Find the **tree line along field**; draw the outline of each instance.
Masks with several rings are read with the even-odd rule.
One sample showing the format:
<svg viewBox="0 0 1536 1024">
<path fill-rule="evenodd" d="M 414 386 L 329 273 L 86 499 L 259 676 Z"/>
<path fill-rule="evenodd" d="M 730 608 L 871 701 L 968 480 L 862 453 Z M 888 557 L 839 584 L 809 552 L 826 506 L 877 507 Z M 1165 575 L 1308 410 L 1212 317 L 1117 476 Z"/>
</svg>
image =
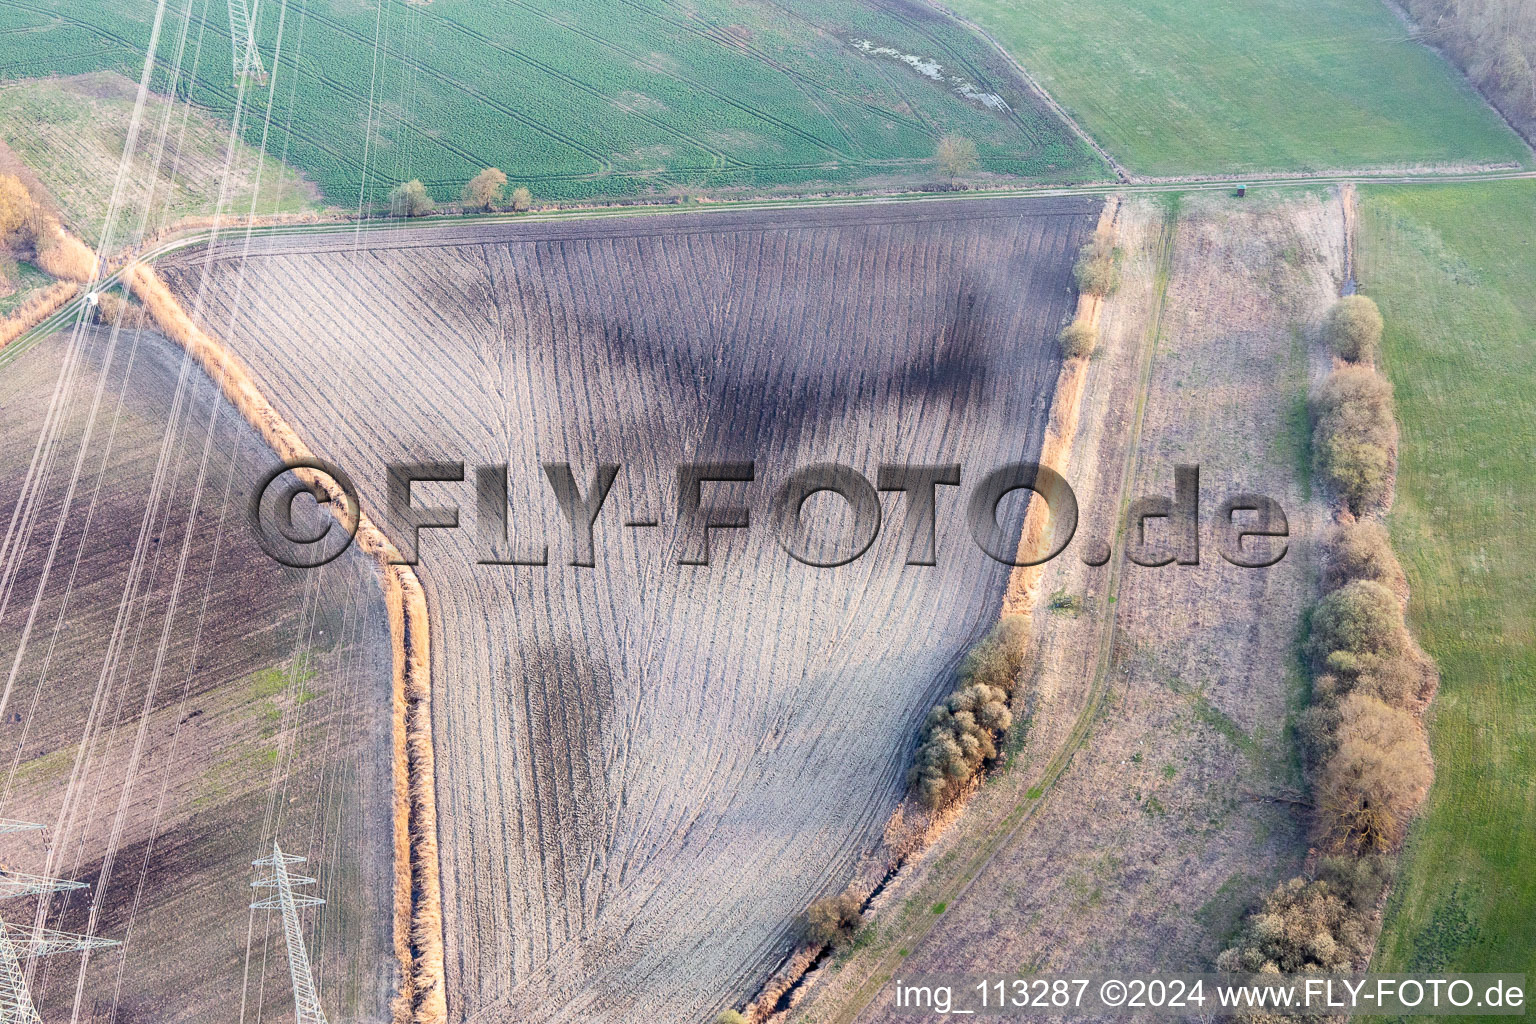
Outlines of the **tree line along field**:
<svg viewBox="0 0 1536 1024">
<path fill-rule="evenodd" d="M 1532 451 L 1536 451 L 1530 383 L 1536 376 L 1536 282 L 1530 273 L 1536 254 L 1536 190 L 1524 182 L 1424 189 L 1373 188 L 1363 191 L 1359 233 L 1362 288 L 1379 302 L 1386 321 L 1384 368 L 1395 385 L 1401 433 L 1397 490 L 1390 530 L 1410 579 L 1412 627 L 1440 668 L 1441 684 L 1429 721 L 1436 777 L 1425 812 L 1410 833 L 1373 968 L 1385 971 L 1536 971 L 1536 837 L 1530 812 L 1536 797 L 1536 615 L 1531 566 Z"/>
<path fill-rule="evenodd" d="M 1228 0 L 1200 5 L 1174 0 L 1090 0 L 1072 5 L 1070 18 L 1047 0 L 953 0 L 954 9 L 995 37 L 1107 150 L 1133 173 L 1155 176 L 1207 175 L 1267 171 L 1328 171 L 1377 167 L 1530 164 L 1531 152 L 1456 70 L 1437 54 L 1410 38 L 1407 27 L 1379 0 L 1284 0 L 1261 4 Z"/>
<path fill-rule="evenodd" d="M 157 49 L 153 88 L 207 108 L 227 123 L 238 113 L 244 139 L 297 166 L 337 204 L 378 201 L 399 181 L 421 178 L 438 199 L 456 198 L 464 182 L 485 165 L 497 166 L 541 199 L 566 200 L 704 189 L 850 188 L 937 179 L 932 158 L 939 137 L 956 133 L 976 142 L 982 171 L 1011 180 L 1061 182 L 1105 177 L 1103 163 L 977 38 L 919 4 L 808 0 L 681 3 L 657 0 L 542 2 L 439 0 L 429 5 L 344 3 L 260 8 L 256 32 L 271 82 L 247 81 L 243 102 L 233 81 L 228 26 L 222 5 L 172 6 Z M 0 78 L 22 78 L 110 68 L 139 79 L 156 4 L 142 0 L 104 6 L 84 0 L 5 0 L 0 3 Z"/>
<path fill-rule="evenodd" d="M 0 860 L 10 869 L 79 879 L 91 888 L 53 897 L 46 925 L 122 941 L 89 957 L 77 1005 L 78 956 L 39 961 L 30 986 L 45 1020 L 231 1024 L 291 1015 L 293 1006 L 279 917 L 249 910 L 254 859 L 270 853 L 273 839 L 303 857 L 327 906 L 306 913 L 305 932 L 322 997 L 332 1020 L 386 1021 L 396 982 L 393 936 L 391 661 L 386 614 L 371 562 L 354 550 L 317 573 L 283 568 L 262 553 L 245 524 L 245 501 L 275 456 L 176 345 L 149 331 L 79 327 L 48 336 L 0 369 L 0 668 L 9 680 L 0 699 L 0 796 L 8 816 L 45 824 L 49 832 L 0 839 Z M 1 912 L 13 928 L 31 921 L 25 901 L 10 901 Z"/>
<path fill-rule="evenodd" d="M 905 566 L 904 505 L 888 500 L 881 536 L 866 556 L 836 569 L 814 569 L 790 560 L 766 528 L 769 496 L 791 468 L 840 459 L 872 477 L 880 461 L 961 462 L 969 480 L 1038 451 L 1059 364 L 1054 335 L 1070 315 L 1072 258 L 1096 222 L 1099 201 L 1085 199 L 669 216 L 614 221 L 408 229 L 356 240 L 351 232 L 253 240 L 174 256 L 160 270 L 211 332 L 227 338 L 287 421 L 358 480 L 365 508 L 381 509 L 386 460 L 465 459 L 467 483 L 417 485 L 417 502 L 458 502 L 465 530 L 424 532 L 419 570 L 431 613 L 434 739 L 450 1014 L 457 1021 L 516 1013 L 523 1021 L 697 1021 L 747 997 L 795 943 L 795 918 L 813 900 L 841 889 L 901 798 L 916 730 L 964 651 L 995 622 L 1009 570 L 978 550 L 951 495 L 941 494 L 937 566 Z M 708 502 L 741 494 L 757 528 L 713 533 L 710 566 L 679 565 L 675 467 L 680 461 L 755 460 L 759 484 L 709 493 Z M 596 528 L 594 569 L 578 567 L 539 464 L 569 459 L 584 490 L 599 460 L 624 466 Z M 549 566 L 480 565 L 472 466 L 508 463 L 513 535 L 502 556 L 530 557 L 547 540 Z M 647 516 L 662 523 L 649 531 L 623 525 Z M 1022 503 L 1003 512 L 1013 529 L 1022 521 Z"/>
</svg>

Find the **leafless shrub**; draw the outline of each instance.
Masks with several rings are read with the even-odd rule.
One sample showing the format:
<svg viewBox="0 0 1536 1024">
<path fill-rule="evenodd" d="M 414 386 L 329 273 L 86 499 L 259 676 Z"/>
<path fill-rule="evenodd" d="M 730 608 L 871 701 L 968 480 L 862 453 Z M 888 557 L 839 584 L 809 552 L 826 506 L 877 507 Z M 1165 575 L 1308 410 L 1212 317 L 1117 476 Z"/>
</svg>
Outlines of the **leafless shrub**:
<svg viewBox="0 0 1536 1024">
<path fill-rule="evenodd" d="M 1254 973 L 1348 972 L 1366 948 L 1368 940 L 1363 916 L 1325 881 L 1297 878 L 1278 885 L 1265 899 L 1261 908 L 1248 918 L 1234 945 L 1219 955 L 1216 966 L 1223 971 Z"/>
<path fill-rule="evenodd" d="M 857 929 L 861 916 L 861 901 L 849 892 L 813 902 L 803 916 L 803 933 L 806 940 L 814 945 L 837 947 L 849 941 Z"/>
<path fill-rule="evenodd" d="M 1321 587 L 1325 592 L 1335 590 L 1355 580 L 1366 580 L 1380 584 L 1401 598 L 1407 595 L 1406 576 L 1392 548 L 1386 529 L 1374 521 L 1359 520 L 1336 528 L 1328 542 L 1322 568 Z"/>
<path fill-rule="evenodd" d="M 1317 878 L 1328 883 L 1336 893 L 1358 912 L 1367 913 L 1373 912 L 1374 908 L 1391 877 L 1393 861 L 1382 855 L 1367 855 L 1358 857 L 1332 855 L 1321 857 L 1316 871 Z"/>
<path fill-rule="evenodd" d="M 1063 355 L 1067 358 L 1089 357 L 1096 348 L 1098 340 L 1098 331 L 1094 325 L 1083 319 L 1075 319 L 1060 332 L 1058 339 Z"/>
<path fill-rule="evenodd" d="M 1394 404 L 1390 382 L 1372 369 L 1362 366 L 1345 366 L 1333 372 L 1319 388 L 1312 402 L 1315 423 L 1313 443 L 1320 469 L 1357 514 L 1368 506 L 1384 502 L 1391 490 L 1392 451 L 1396 435 Z"/>
<path fill-rule="evenodd" d="M 968 654 L 959 671 L 955 689 L 928 713 L 908 782 L 921 802 L 930 807 L 942 806 L 997 753 L 996 738 L 1013 724 L 1009 706 L 1023 665 L 1027 623 L 1025 616 L 1007 616 Z"/>
<path fill-rule="evenodd" d="M 1376 361 L 1383 331 L 1383 320 L 1376 303 L 1367 296 L 1356 294 L 1341 297 L 1330 310 L 1325 327 L 1325 337 L 1332 351 L 1341 358 L 1353 362 L 1370 365 Z"/>
<path fill-rule="evenodd" d="M 1400 843 L 1409 820 L 1423 801 L 1433 776 L 1427 741 L 1413 716 L 1367 695 L 1355 693 L 1340 703 L 1340 720 L 1335 733 L 1336 751 L 1320 769 L 1314 784 L 1316 811 L 1314 831 L 1319 842 L 1332 851 L 1358 853 L 1392 850 Z"/>
<path fill-rule="evenodd" d="M 977 148 L 972 140 L 961 136 L 945 135 L 937 144 L 935 151 L 935 158 L 940 168 L 952 181 L 971 172 L 978 166 L 979 160 Z"/>
<path fill-rule="evenodd" d="M 33 201 L 29 192 L 17 176 L 10 174 L 0 174 L 0 245 L 11 248 L 19 244 L 31 244 L 29 226 L 32 222 Z"/>
<path fill-rule="evenodd" d="M 1114 245 L 1112 234 L 1102 229 L 1096 231 L 1092 239 L 1081 248 L 1074 267 L 1074 275 L 1079 292 L 1083 294 L 1102 297 L 1110 295 L 1120 286 L 1120 274 L 1121 250 Z"/>
</svg>

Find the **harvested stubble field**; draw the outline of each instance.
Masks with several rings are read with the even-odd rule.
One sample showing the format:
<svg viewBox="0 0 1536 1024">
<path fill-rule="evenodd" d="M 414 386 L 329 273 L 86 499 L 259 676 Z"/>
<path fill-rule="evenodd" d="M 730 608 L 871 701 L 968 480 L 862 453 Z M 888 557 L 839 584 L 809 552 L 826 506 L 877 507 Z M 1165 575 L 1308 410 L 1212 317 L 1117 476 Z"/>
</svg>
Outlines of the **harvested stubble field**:
<svg viewBox="0 0 1536 1024">
<path fill-rule="evenodd" d="M 17 869 L 82 879 L 91 889 L 55 898 L 50 926 L 93 931 L 125 943 L 93 954 L 84 969 L 80 1021 L 234 1023 L 293 1012 L 280 924 L 267 912 L 250 913 L 252 861 L 278 839 L 288 851 L 306 856 L 328 906 L 310 915 L 307 935 L 322 997 L 334 1021 L 384 1021 L 396 983 L 392 950 L 391 667 L 385 611 L 370 561 L 355 551 L 315 574 L 282 568 L 260 551 L 245 524 L 245 501 L 274 456 L 175 345 L 150 332 L 83 328 L 47 337 L 0 371 L 0 669 L 7 681 L 0 699 L 0 802 L 8 816 L 45 823 L 50 832 L 4 837 L 0 860 Z M 41 961 L 32 990 L 47 1020 L 69 1020 L 82 960 L 68 956 Z M 27 924 L 30 910 L 15 900 L 0 908 L 10 923 Z"/>
<path fill-rule="evenodd" d="M 1121 288 L 1109 300 L 1069 473 L 1084 508 L 1079 537 L 1113 538 L 1118 561 L 1128 541 L 1120 524 L 1130 496 L 1173 493 L 1173 465 L 1200 464 L 1203 527 L 1200 565 L 1086 567 L 1076 556 L 1081 540 L 1047 568 L 1036 618 L 1034 712 L 1013 742 L 1019 753 L 988 784 L 925 859 L 881 894 L 867 943 L 811 980 L 793 1019 L 807 1023 L 903 1020 L 870 979 L 940 973 L 1205 970 L 1256 894 L 1298 868 L 1307 847 L 1289 806 L 1268 800 L 1296 787 L 1287 724 L 1302 684 L 1294 660 L 1302 613 L 1314 594 L 1315 537 L 1326 516 L 1307 488 L 1305 397 L 1310 376 L 1321 369 L 1314 339 L 1343 276 L 1343 221 L 1338 200 L 1295 196 L 1255 201 L 1187 197 L 1165 209 L 1136 199 L 1119 214 L 1118 235 L 1126 255 Z M 1277 498 L 1287 514 L 1292 538 L 1286 558 L 1272 569 L 1235 568 L 1216 554 L 1210 530 L 1220 501 L 1241 490 Z M 991 850 L 971 875 L 968 863 Z"/>
<path fill-rule="evenodd" d="M 431 611 L 437 788 L 450 1006 L 453 1019 L 694 1021 L 745 997 L 790 948 L 792 920 L 811 900 L 841 888 L 859 857 L 876 845 L 900 794 L 917 727 L 963 650 L 994 622 L 1008 575 L 969 540 L 954 493 L 941 490 L 937 567 L 905 567 L 903 505 L 888 497 L 882 536 L 863 558 L 833 570 L 795 564 L 766 531 L 767 498 L 791 468 L 839 459 L 872 476 L 881 461 L 962 462 L 969 479 L 1037 451 L 1059 362 L 1053 337 L 1071 309 L 1071 258 L 1097 219 L 1098 201 L 1069 200 L 680 216 L 589 225 L 574 223 L 273 239 L 183 255 L 160 269 L 190 311 L 241 356 L 284 417 L 359 481 L 365 508 L 382 509 L 385 461 L 432 458 L 510 465 L 513 552 L 528 557 L 550 539 L 550 567 L 477 565 L 473 484 L 418 484 L 417 504 L 458 503 L 464 530 L 423 535 L 420 573 Z M 755 530 L 715 532 L 710 566 L 678 565 L 674 465 L 682 461 L 755 459 L 759 482 L 737 491 L 751 502 Z M 584 489 L 598 460 L 625 466 L 596 527 L 596 568 L 577 568 L 539 463 L 570 460 Z M 660 518 L 661 530 L 625 528 L 626 519 Z"/>
</svg>

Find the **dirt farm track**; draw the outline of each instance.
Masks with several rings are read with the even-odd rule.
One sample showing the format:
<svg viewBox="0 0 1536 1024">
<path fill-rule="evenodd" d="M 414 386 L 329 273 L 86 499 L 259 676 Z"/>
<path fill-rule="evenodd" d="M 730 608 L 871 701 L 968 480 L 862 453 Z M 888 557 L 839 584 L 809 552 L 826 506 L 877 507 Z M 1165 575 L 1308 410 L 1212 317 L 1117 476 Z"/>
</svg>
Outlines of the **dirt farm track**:
<svg viewBox="0 0 1536 1024">
<path fill-rule="evenodd" d="M 434 737 L 450 1018 L 461 1019 L 698 1021 L 749 993 L 790 949 L 792 919 L 811 900 L 841 888 L 896 806 L 915 730 L 965 648 L 995 621 L 1007 575 L 969 540 L 956 489 L 940 489 L 937 566 L 908 566 L 904 502 L 887 494 L 881 536 L 863 557 L 836 569 L 795 563 L 766 530 L 772 489 L 795 467 L 837 460 L 874 477 L 881 462 L 961 463 L 964 483 L 1038 451 L 1059 364 L 1054 336 L 1072 310 L 1071 260 L 1097 220 L 1099 199 L 1079 198 L 780 211 L 243 239 L 180 252 L 158 266 L 190 315 L 244 360 L 269 399 L 317 453 L 340 464 L 358 482 L 365 508 L 384 509 L 386 462 L 464 461 L 465 482 L 417 484 L 416 506 L 458 504 L 462 530 L 422 532 L 420 569 L 431 614 Z M 707 486 L 705 502 L 750 504 L 754 529 L 714 531 L 710 566 L 679 565 L 676 464 L 755 460 L 755 483 Z M 622 466 L 595 529 L 594 568 L 572 566 L 570 534 L 540 470 L 544 462 L 570 462 L 584 494 L 600 462 Z M 480 564 L 473 467 L 508 464 L 511 539 L 498 556 L 531 560 L 548 544 L 548 566 Z"/>
</svg>

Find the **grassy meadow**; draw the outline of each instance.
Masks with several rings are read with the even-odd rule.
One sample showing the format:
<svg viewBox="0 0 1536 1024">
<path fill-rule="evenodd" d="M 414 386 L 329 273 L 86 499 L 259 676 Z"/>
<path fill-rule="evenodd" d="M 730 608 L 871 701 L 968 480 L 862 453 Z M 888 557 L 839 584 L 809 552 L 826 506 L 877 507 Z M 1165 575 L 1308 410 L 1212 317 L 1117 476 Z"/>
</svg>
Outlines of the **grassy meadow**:
<svg viewBox="0 0 1536 1024">
<path fill-rule="evenodd" d="M 1407 165 L 1466 165 L 1527 161 L 1530 152 L 1448 63 L 1408 37 L 1405 27 L 1379 0 L 1277 0 L 1261 4 L 1229 0 L 1198 4 L 1180 0 L 1082 0 L 1067 9 L 1049 0 L 949 0 L 951 6 L 1003 44 L 1102 145 L 1135 174 L 1170 176 L 1268 171 L 1321 171 Z"/>
<path fill-rule="evenodd" d="M 854 0 L 700 0 L 685 6 L 658 0 L 495 0 L 436 0 L 432 4 L 338 2 L 259 7 L 255 31 L 269 80 L 236 87 L 225 5 L 194 5 L 190 18 L 169 13 L 162 28 L 153 85 L 241 124 L 245 140 L 299 167 L 338 205 L 380 200 L 398 182 L 419 177 L 438 200 L 456 199 L 465 181 L 484 166 L 496 165 L 542 200 L 699 191 L 797 189 L 816 184 L 844 188 L 942 180 L 933 160 L 937 140 L 949 133 L 974 141 L 982 172 L 1011 180 L 1065 182 L 1106 177 L 1102 160 L 1026 90 L 997 53 L 959 26 L 919 5 L 881 7 Z M 103 4 L 96 0 L 0 0 L 0 80 L 110 68 L 139 79 L 156 6 L 145 0 Z"/>
<path fill-rule="evenodd" d="M 1386 316 L 1385 368 L 1395 385 L 1402 433 L 1397 496 L 1389 527 L 1412 586 L 1411 623 L 1439 667 L 1443 681 L 1428 720 L 1438 775 L 1424 814 L 1411 832 L 1373 969 L 1385 971 L 1511 971 L 1536 976 L 1536 689 L 1536 530 L 1530 510 L 1536 505 L 1536 203 L 1536 181 L 1364 191 L 1360 229 L 1361 283 Z"/>
<path fill-rule="evenodd" d="M 99 244 L 115 194 L 118 211 L 113 235 L 119 244 L 185 217 L 224 213 L 233 215 L 291 213 L 314 207 L 319 196 L 293 170 L 237 139 L 232 144 L 227 130 L 190 105 L 153 97 L 145 105 L 136 147 L 121 183 L 117 180 L 135 106 L 136 84 L 119 73 L 101 72 L 62 78 L 0 85 L 0 141 L 37 176 L 68 226 L 93 245 Z"/>
</svg>

